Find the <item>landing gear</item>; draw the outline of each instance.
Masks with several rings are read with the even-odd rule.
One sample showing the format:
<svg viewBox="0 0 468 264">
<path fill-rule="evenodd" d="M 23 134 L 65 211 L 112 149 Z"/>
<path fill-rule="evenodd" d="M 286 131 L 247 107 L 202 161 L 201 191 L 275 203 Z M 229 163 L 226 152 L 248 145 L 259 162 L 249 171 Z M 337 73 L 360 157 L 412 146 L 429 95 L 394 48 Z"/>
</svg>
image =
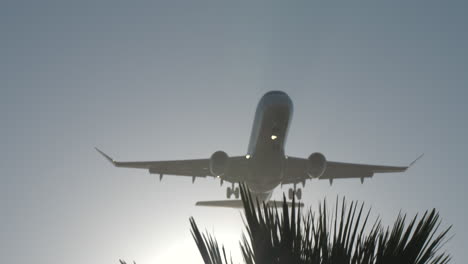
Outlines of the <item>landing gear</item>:
<svg viewBox="0 0 468 264">
<path fill-rule="evenodd" d="M 302 198 L 302 189 L 300 188 L 299 187 L 296 191 L 296 196 L 298 200 L 301 200 Z"/>
<path fill-rule="evenodd" d="M 234 195 L 236 199 L 238 199 L 240 195 L 240 192 L 239 187 L 236 187 L 234 191 Z"/>
<path fill-rule="evenodd" d="M 292 200 L 294 197 L 295 194 L 297 200 L 301 200 L 302 196 L 302 189 L 300 188 L 296 188 L 296 186 L 293 187 L 295 188 L 290 188 L 288 192 L 288 196 L 289 200 Z"/>
<path fill-rule="evenodd" d="M 237 200 L 238 199 L 240 195 L 238 194 L 240 194 L 239 187 L 235 187 L 234 183 L 233 185 L 232 183 L 232 187 L 227 187 L 226 192 L 226 196 L 229 200 L 233 194 Z"/>
</svg>

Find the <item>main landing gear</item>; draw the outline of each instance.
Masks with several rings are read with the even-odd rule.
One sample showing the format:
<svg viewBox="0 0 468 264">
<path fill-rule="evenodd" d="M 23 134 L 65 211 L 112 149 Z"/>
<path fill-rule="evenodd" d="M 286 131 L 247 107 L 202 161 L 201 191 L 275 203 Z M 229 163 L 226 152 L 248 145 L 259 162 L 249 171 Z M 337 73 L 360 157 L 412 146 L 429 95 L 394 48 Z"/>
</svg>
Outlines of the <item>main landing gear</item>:
<svg viewBox="0 0 468 264">
<path fill-rule="evenodd" d="M 226 196 L 229 200 L 233 194 L 237 200 L 238 199 L 240 195 L 238 194 L 240 194 L 239 187 L 235 187 L 235 185 L 233 182 L 232 187 L 227 187 L 226 192 L 227 190 L 226 195 Z"/>
<path fill-rule="evenodd" d="M 302 196 L 302 189 L 300 188 L 296 188 L 296 186 L 294 183 L 294 188 L 289 188 L 288 195 L 289 200 L 292 200 L 294 197 L 295 194 L 297 200 L 301 200 Z"/>
</svg>

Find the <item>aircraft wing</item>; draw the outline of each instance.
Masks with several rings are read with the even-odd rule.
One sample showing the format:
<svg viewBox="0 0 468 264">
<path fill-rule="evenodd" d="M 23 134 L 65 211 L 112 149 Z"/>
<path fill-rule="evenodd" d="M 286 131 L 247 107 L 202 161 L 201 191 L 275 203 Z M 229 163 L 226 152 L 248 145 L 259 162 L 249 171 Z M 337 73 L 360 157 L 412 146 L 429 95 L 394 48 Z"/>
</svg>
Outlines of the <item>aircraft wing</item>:
<svg viewBox="0 0 468 264">
<path fill-rule="evenodd" d="M 190 176 L 194 181 L 198 176 L 203 178 L 209 176 L 214 177 L 210 171 L 209 165 L 210 159 L 173 160 L 165 161 L 116 161 L 106 154 L 97 148 L 95 149 L 116 167 L 147 169 L 152 174 L 166 175 L 179 176 Z M 220 177 L 220 179 L 230 182 L 240 182 L 247 168 L 247 163 L 245 156 L 229 157 L 229 163 L 226 174 Z"/>
<path fill-rule="evenodd" d="M 370 178 L 376 173 L 391 173 L 404 172 L 418 160 L 422 155 L 407 166 L 393 166 L 377 165 L 361 164 L 327 161 L 326 169 L 322 176 L 318 179 L 328 179 L 331 183 L 334 179 L 357 178 L 362 180 L 365 178 Z M 308 160 L 302 158 L 288 157 L 285 173 L 285 177 L 282 183 L 287 184 L 301 183 L 310 178 L 307 173 L 307 164 Z"/>
<path fill-rule="evenodd" d="M 242 200 L 218 200 L 214 201 L 198 201 L 195 206 L 215 207 L 234 208 L 241 209 L 245 208 Z M 264 204 L 268 207 L 276 207 L 281 208 L 282 204 L 283 206 L 283 201 L 276 201 L 270 200 Z M 298 207 L 303 207 L 304 203 L 296 202 L 295 206 Z M 287 202 L 288 207 L 292 207 L 293 203 L 291 202 Z"/>
</svg>

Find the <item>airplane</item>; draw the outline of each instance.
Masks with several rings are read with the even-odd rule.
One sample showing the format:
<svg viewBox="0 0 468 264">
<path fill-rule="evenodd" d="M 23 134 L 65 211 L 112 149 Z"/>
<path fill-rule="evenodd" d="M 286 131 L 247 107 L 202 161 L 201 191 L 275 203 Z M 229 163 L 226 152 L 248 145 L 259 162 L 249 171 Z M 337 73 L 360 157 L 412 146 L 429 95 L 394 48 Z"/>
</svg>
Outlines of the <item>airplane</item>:
<svg viewBox="0 0 468 264">
<path fill-rule="evenodd" d="M 196 178 L 214 177 L 220 180 L 221 185 L 225 182 L 229 182 L 232 186 L 226 188 L 226 197 L 229 199 L 233 196 L 239 199 L 239 187 L 235 187 L 235 184 L 245 183 L 253 196 L 260 201 L 271 204 L 270 199 L 274 189 L 280 185 L 292 184 L 293 188 L 289 188 L 288 195 L 289 200 L 302 200 L 302 188 L 297 188 L 297 184 L 301 184 L 304 188 L 306 181 L 314 179 L 323 180 L 329 180 L 330 186 L 335 179 L 352 178 L 358 178 L 363 183 L 365 178 L 370 178 L 376 173 L 391 173 L 404 172 L 423 156 L 423 154 L 407 166 L 393 166 L 358 164 L 330 161 L 320 152 L 314 152 L 307 158 L 287 156 L 284 149 L 293 112 L 293 103 L 289 96 L 283 91 L 269 91 L 263 95 L 258 104 L 255 115 L 247 152 L 246 155 L 229 157 L 226 152 L 220 150 L 213 153 L 210 158 L 185 160 L 155 161 L 116 161 L 97 148 L 95 149 L 116 167 L 147 169 L 150 174 L 159 174 L 161 181 L 164 175 L 183 176 L 192 177 L 192 184 Z M 240 200 L 222 200 L 220 201 L 204 201 L 195 204 L 201 206 L 230 207 L 236 208 L 243 206 Z"/>
</svg>

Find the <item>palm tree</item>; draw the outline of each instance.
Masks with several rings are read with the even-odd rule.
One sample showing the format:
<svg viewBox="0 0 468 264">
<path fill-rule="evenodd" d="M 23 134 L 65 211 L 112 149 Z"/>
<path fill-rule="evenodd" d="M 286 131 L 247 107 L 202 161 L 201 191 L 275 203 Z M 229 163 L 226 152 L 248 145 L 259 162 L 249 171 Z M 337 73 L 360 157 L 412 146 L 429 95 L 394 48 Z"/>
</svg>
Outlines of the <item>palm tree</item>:
<svg viewBox="0 0 468 264">
<path fill-rule="evenodd" d="M 288 208 L 285 197 L 281 208 L 268 206 L 254 201 L 245 185 L 241 185 L 241 194 L 244 207 L 244 215 L 247 234 L 242 237 L 241 250 L 245 264 L 280 264 L 284 263 L 339 264 L 343 263 L 356 264 L 393 264 L 397 263 L 412 264 L 445 264 L 450 262 L 450 256 L 445 253 L 438 253 L 445 242 L 450 227 L 440 232 L 440 218 L 436 210 L 426 211 L 422 217 L 414 216 L 407 225 L 407 216 L 399 214 L 392 228 L 384 228 L 378 219 L 369 225 L 369 218 L 370 210 L 364 213 L 364 204 L 353 202 L 348 207 L 344 198 L 340 203 L 337 199 L 333 213 L 329 214 L 327 205 L 325 201 L 320 205 L 317 214 L 310 210 L 305 215 L 293 200 L 292 207 Z M 194 219 L 190 217 L 191 232 L 205 263 L 212 264 L 233 263 L 232 259 L 228 260 L 224 247 L 220 247 L 213 236 L 201 233 Z"/>
</svg>

